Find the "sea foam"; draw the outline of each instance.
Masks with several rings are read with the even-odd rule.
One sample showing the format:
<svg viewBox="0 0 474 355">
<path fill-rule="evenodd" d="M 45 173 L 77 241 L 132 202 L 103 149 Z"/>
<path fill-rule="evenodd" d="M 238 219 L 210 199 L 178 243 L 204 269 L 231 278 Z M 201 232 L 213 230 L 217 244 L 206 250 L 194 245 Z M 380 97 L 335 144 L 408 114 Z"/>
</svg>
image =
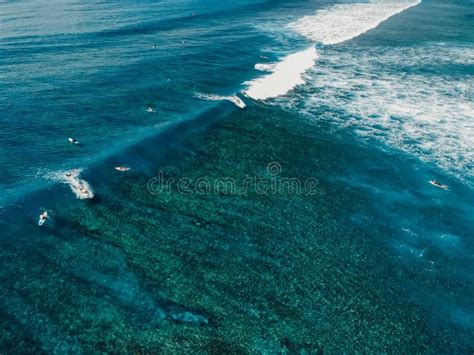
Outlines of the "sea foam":
<svg viewBox="0 0 474 355">
<path fill-rule="evenodd" d="M 382 22 L 399 13 L 409 8 L 419 4 L 421 0 L 373 0 L 367 3 L 340 4 L 329 7 L 329 8 L 317 11 L 314 15 L 306 16 L 288 25 L 289 28 L 310 39 L 325 45 L 329 45 L 341 43 L 359 36 L 379 26 Z"/>
<path fill-rule="evenodd" d="M 325 52 L 325 61 L 314 70 L 315 74 L 307 78 L 308 90 L 277 100 L 275 104 L 305 113 L 318 120 L 327 120 L 341 127 L 351 128 L 360 138 L 369 140 L 376 139 L 387 145 L 417 156 L 424 161 L 433 163 L 468 183 L 474 178 L 474 122 L 472 118 L 474 110 L 473 92 L 474 84 L 470 77 L 441 72 L 436 73 L 403 69 L 423 65 L 428 68 L 450 66 L 465 66 L 473 62 L 474 52 L 471 48 L 437 45 L 419 47 L 399 47 L 392 49 L 376 47 L 370 49 L 364 48 L 345 51 L 327 48 Z M 387 68 L 381 74 L 380 68 Z M 315 118 L 314 112 L 320 112 Z"/>
<path fill-rule="evenodd" d="M 331 45 L 347 41 L 377 27 L 380 23 L 397 14 L 420 3 L 421 0 L 373 0 L 367 3 L 347 4 L 335 5 L 323 10 L 317 11 L 315 15 L 306 16 L 288 25 L 289 28 L 314 41 L 324 45 Z M 262 64 L 258 64 L 254 67 L 258 70 L 272 71 L 266 76 L 244 83 L 248 85 L 248 89 L 244 93 L 255 100 L 263 100 L 284 95 L 297 86 L 306 83 L 302 75 L 311 68 L 318 57 L 318 53 L 313 46 L 303 51 L 288 55 L 272 67 Z"/>
<path fill-rule="evenodd" d="M 275 64 L 258 63 L 256 64 L 255 64 L 254 68 L 259 71 L 270 72 L 271 72 L 274 70 L 275 66 Z"/>
<path fill-rule="evenodd" d="M 312 45 L 310 48 L 287 56 L 274 66 L 272 73 L 264 77 L 258 78 L 246 83 L 248 85 L 248 89 L 244 91 L 245 95 L 257 100 L 262 100 L 283 95 L 295 87 L 304 83 L 303 75 L 305 71 L 312 67 L 318 56 L 316 49 Z"/>
</svg>

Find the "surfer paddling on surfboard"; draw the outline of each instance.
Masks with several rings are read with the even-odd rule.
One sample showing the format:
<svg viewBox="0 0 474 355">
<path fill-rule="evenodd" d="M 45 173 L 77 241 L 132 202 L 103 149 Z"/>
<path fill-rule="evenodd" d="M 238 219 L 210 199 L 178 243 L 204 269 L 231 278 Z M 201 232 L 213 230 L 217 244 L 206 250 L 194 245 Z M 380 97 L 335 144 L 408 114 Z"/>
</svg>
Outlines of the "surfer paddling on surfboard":
<svg viewBox="0 0 474 355">
<path fill-rule="evenodd" d="M 146 111 L 149 113 L 153 113 L 155 112 L 154 105 L 150 104 L 148 104 L 147 107 Z"/>
<path fill-rule="evenodd" d="M 445 185 L 441 183 L 436 180 L 429 180 L 430 184 L 436 187 L 440 188 L 444 190 L 449 190 L 449 186 Z"/>
<path fill-rule="evenodd" d="M 41 226 L 45 223 L 48 218 L 49 218 L 48 213 L 49 212 L 45 211 L 44 212 L 40 214 L 38 222 L 38 225 Z"/>
</svg>

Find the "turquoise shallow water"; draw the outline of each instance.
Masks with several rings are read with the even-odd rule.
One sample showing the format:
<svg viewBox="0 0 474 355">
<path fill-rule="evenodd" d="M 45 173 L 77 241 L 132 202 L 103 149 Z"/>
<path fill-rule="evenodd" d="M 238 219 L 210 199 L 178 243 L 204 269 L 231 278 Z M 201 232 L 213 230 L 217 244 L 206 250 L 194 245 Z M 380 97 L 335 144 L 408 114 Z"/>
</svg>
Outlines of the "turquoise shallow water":
<svg viewBox="0 0 474 355">
<path fill-rule="evenodd" d="M 471 121 L 473 58 L 472 3 L 425 1 L 356 38 L 334 45 L 317 44 L 318 60 L 304 76 L 305 83 L 283 97 L 259 103 L 241 95 L 249 106 L 243 112 L 227 101 L 203 101 L 195 93 L 230 95 L 248 86 L 244 82 L 265 74 L 253 68 L 308 47 L 315 42 L 294 32 L 287 25 L 322 8 L 337 16 L 340 9 L 327 2 L 203 2 L 199 1 L 60 3 L 25 2 L 1 2 L 0 105 L 1 218 L 0 253 L 0 350 L 10 353 L 144 352 L 149 353 L 335 353 L 339 352 L 468 353 L 473 352 L 473 214 Z M 94 200 L 77 200 L 68 185 L 54 181 L 55 172 L 83 167 L 82 177 L 94 188 Z M 37 227 L 37 215 L 46 208 L 52 216 L 42 228 Z M 309 190 L 291 190 L 287 182 L 314 183 Z M 451 186 L 449 191 L 437 189 L 427 182 L 434 178 Z M 227 182 L 247 187 L 246 193 L 226 190 Z M 120 163 L 133 168 L 122 175 L 112 168 Z M 66 142 L 68 136 L 76 136 L 83 144 L 74 147 Z M 156 189 L 162 177 L 171 185 L 167 191 Z M 156 113 L 146 113 L 146 104 L 155 104 Z M 271 186 L 285 186 L 275 194 Z"/>
</svg>

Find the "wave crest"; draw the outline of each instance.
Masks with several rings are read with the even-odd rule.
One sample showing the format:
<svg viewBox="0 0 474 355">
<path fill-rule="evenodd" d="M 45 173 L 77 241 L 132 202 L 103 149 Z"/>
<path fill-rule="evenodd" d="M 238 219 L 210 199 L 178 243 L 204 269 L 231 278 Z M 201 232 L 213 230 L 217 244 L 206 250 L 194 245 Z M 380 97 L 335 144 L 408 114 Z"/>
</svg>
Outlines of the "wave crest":
<svg viewBox="0 0 474 355">
<path fill-rule="evenodd" d="M 314 45 L 306 50 L 291 54 L 285 57 L 278 63 L 274 67 L 272 73 L 263 77 L 255 79 L 244 84 L 248 84 L 248 89 L 244 91 L 244 94 L 256 100 L 263 100 L 283 95 L 298 85 L 304 84 L 303 73 L 313 66 L 315 61 L 319 57 Z"/>
</svg>

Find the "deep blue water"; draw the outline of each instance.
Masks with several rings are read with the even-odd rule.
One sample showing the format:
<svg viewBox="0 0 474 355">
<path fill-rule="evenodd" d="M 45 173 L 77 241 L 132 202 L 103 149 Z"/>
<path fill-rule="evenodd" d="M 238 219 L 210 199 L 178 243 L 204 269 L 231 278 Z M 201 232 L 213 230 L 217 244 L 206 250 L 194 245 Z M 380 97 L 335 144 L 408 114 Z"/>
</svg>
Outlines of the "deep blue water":
<svg viewBox="0 0 474 355">
<path fill-rule="evenodd" d="M 227 94 L 235 92 L 243 80 L 253 75 L 252 68 L 264 46 L 273 42 L 254 26 L 286 16 L 286 6 L 255 1 L 242 2 L 184 1 L 155 3 L 144 2 L 52 3 L 47 4 L 32 2 L 2 4 L 2 98 L 1 163 L 4 169 L 1 179 L 3 203 L 29 189 L 43 185 L 42 178 L 52 171 L 83 167 L 124 147 L 156 133 L 168 124 L 194 116 L 207 105 L 193 95 L 197 92 Z M 68 145 L 67 138 L 71 136 L 79 139 L 83 145 L 79 148 Z M 149 103 L 156 105 L 156 114 L 147 114 L 145 106 Z"/>
<path fill-rule="evenodd" d="M 198 94 L 232 95 L 249 88 L 249 81 L 271 74 L 254 69 L 256 64 L 278 64 L 287 56 L 316 45 L 317 57 L 313 66 L 302 74 L 303 83 L 284 95 L 260 103 L 239 93 L 248 105 L 249 117 L 280 117 L 284 127 L 287 117 L 297 117 L 310 137 L 338 150 L 336 157 L 308 156 L 308 167 L 326 159 L 338 166 L 332 171 L 312 172 L 329 187 L 345 186 L 359 198 L 347 198 L 347 210 L 326 226 L 359 229 L 378 246 L 368 250 L 378 256 L 377 249 L 383 250 L 396 280 L 387 281 L 409 305 L 421 308 L 426 328 L 441 329 L 460 342 L 451 349 L 437 347 L 429 340 L 427 352 L 472 352 L 474 321 L 474 206 L 474 120 L 474 6 L 472 1 L 396 1 L 391 4 L 414 3 L 412 7 L 378 22 L 387 2 L 368 2 L 372 8 L 359 7 L 363 1 L 167 1 L 100 1 L 83 3 L 74 1 L 0 1 L 0 205 L 3 279 L 12 280 L 16 270 L 36 270 L 29 275 L 22 271 L 18 283 L 2 286 L 0 318 L 7 334 L 0 345 L 6 347 L 18 336 L 19 342 L 31 335 L 38 344 L 24 345 L 23 351 L 39 348 L 46 352 L 86 349 L 87 317 L 81 314 L 73 332 L 64 325 L 74 301 L 60 309 L 48 303 L 48 281 L 63 280 L 66 298 L 86 285 L 95 291 L 82 297 L 81 304 L 104 302 L 103 309 L 130 312 L 132 319 L 158 304 L 151 319 L 182 314 L 166 302 L 185 304 L 188 293 L 173 297 L 172 291 L 160 291 L 159 301 L 142 289 L 155 287 L 147 272 L 133 268 L 135 257 L 124 245 L 91 235 L 90 230 L 106 234 L 116 228 L 105 216 L 125 210 L 146 211 L 150 202 L 140 192 L 141 181 L 125 181 L 112 167 L 125 164 L 142 177 L 151 178 L 158 168 L 193 156 L 196 148 L 187 148 L 185 141 L 213 129 L 212 125 L 242 112 L 228 101 L 205 101 Z M 67 185 L 58 182 L 58 176 L 71 169 L 80 169 L 98 196 L 92 201 L 77 200 Z M 350 25 L 348 39 L 337 39 L 351 18 L 338 25 L 337 20 L 358 11 L 376 24 L 358 34 Z M 281 144 L 267 135 L 264 123 L 247 123 L 257 151 L 259 142 Z M 243 346 L 247 351 L 278 351 L 264 335 Z M 37 215 L 46 208 L 55 216 L 46 232 L 37 226 Z M 133 235 L 145 234 L 138 211 L 124 232 Z M 38 298 L 44 297 L 42 308 L 21 291 L 23 286 Z M 205 175 L 214 173 L 204 160 L 194 167 Z M 427 183 L 434 178 L 450 186 L 447 192 Z M 180 252 L 201 255 L 184 242 Z M 295 30 L 294 24 L 305 18 L 304 33 Z M 69 261 L 74 249 L 85 259 Z M 105 246 L 106 252 L 87 258 L 88 254 Z M 76 137 L 82 144 L 69 145 L 67 137 Z M 165 238 L 182 239 L 179 229 Z M 103 288 L 114 301 L 98 297 Z M 101 255 L 117 264 L 101 265 Z M 296 217 L 288 222 L 296 229 L 301 221 Z M 102 351 L 115 351 L 108 339 Z M 318 9 L 328 17 L 311 18 Z M 205 314 L 219 313 L 210 304 Z M 224 291 L 217 286 L 213 290 L 223 298 Z M 147 337 L 140 333 L 134 341 L 139 343 Z M 156 246 L 150 241 L 148 253 L 153 254 Z M 266 163 L 281 159 L 277 156 L 268 156 Z M 344 201 L 345 191 L 341 192 L 335 200 Z M 148 103 L 153 105 L 154 113 L 146 112 Z M 189 282 L 196 277 L 182 272 Z M 132 193 L 133 201 L 120 200 Z M 361 208 L 349 212 L 352 203 Z M 377 349 L 366 343 L 365 351 Z M 189 292 L 200 292 L 193 284 Z M 252 301 L 241 307 L 252 309 Z M 335 33 L 323 32 L 333 26 Z M 241 302 L 230 298 L 229 305 Z M 283 270 L 282 263 L 272 267 Z"/>
</svg>

